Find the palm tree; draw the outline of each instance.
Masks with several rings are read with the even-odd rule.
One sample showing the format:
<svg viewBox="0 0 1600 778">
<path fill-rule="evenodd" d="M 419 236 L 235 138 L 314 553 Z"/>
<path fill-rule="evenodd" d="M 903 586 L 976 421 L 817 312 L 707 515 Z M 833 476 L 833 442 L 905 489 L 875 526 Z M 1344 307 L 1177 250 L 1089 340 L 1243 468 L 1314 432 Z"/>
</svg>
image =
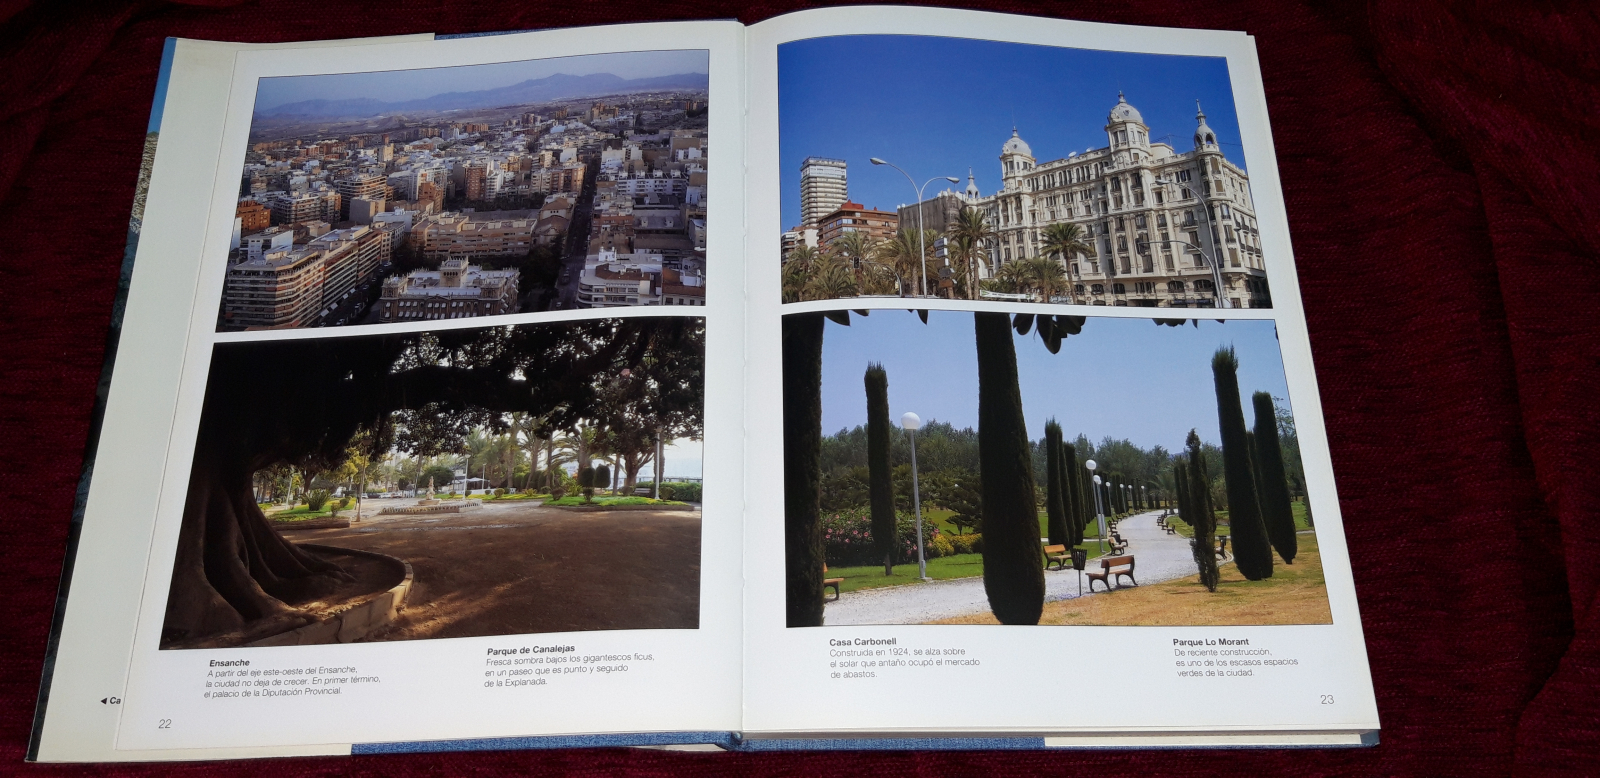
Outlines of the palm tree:
<svg viewBox="0 0 1600 778">
<path fill-rule="evenodd" d="M 912 228 L 899 230 L 895 237 L 880 244 L 874 258 L 893 269 L 899 279 L 901 295 L 907 283 L 916 288 L 922 276 L 922 267 L 923 257 L 932 254 L 927 237 L 930 233 L 923 232 Z"/>
<path fill-rule="evenodd" d="M 782 275 L 783 302 L 787 303 L 803 301 L 804 297 L 804 290 L 808 282 L 812 267 L 820 256 L 819 252 L 811 246 L 799 246 L 792 250 L 783 264 Z"/>
<path fill-rule="evenodd" d="M 968 275 L 967 289 L 971 299 L 977 299 L 979 287 L 977 269 L 979 261 L 989 266 L 990 257 L 987 251 L 987 247 L 996 234 L 983 212 L 971 206 L 964 206 L 959 212 L 948 233 L 955 243 Z"/>
<path fill-rule="evenodd" d="M 1073 260 L 1079 255 L 1092 252 L 1093 248 L 1089 243 L 1083 229 L 1076 224 L 1058 223 L 1047 226 L 1043 232 L 1041 250 L 1045 256 L 1053 256 L 1063 263 Z M 1076 303 L 1075 292 L 1071 299 Z M 1070 278 L 1067 288 L 1071 289 Z"/>
<path fill-rule="evenodd" d="M 859 292 L 854 273 L 845 257 L 830 251 L 813 264 L 811 275 L 802 291 L 802 300 L 826 300 L 854 296 Z"/>
<path fill-rule="evenodd" d="M 1020 266 L 1018 272 L 1026 276 L 1027 284 L 1038 292 L 1042 302 L 1049 302 L 1060 291 L 1068 286 L 1063 266 L 1055 260 L 1045 256 L 1037 256 L 1021 260 L 1012 264 Z"/>
</svg>

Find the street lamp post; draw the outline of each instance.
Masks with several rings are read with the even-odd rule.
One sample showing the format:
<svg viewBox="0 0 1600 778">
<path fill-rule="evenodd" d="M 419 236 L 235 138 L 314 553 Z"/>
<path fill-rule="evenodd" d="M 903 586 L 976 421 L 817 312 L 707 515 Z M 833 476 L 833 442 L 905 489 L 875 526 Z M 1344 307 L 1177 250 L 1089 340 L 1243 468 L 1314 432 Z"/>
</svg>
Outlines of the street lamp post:
<svg viewBox="0 0 1600 778">
<path fill-rule="evenodd" d="M 920 492 L 916 456 L 915 432 L 923 424 L 915 412 L 907 412 L 901 418 L 902 427 L 910 434 L 911 468 L 913 484 L 913 503 L 915 518 L 916 542 L 919 572 L 918 577 L 925 582 L 930 580 L 927 575 L 923 544 L 922 517 L 920 510 Z"/>
<path fill-rule="evenodd" d="M 1103 555 L 1105 548 L 1105 538 L 1107 533 L 1105 517 L 1101 502 L 1100 485 L 1103 481 L 1099 475 L 1093 475 L 1094 488 L 1100 551 Z M 1098 465 L 1094 460 L 1090 459 L 1085 462 L 1085 466 L 1092 475 L 1096 469 Z"/>
<path fill-rule="evenodd" d="M 1223 284 L 1220 261 L 1220 250 L 1215 250 L 1209 261 L 1212 271 L 1214 291 L 1217 301 L 1217 307 L 1224 309 L 1231 307 L 1228 300 L 1222 293 Z M 1211 217 L 1210 206 L 1201 197 L 1200 204 L 1206 216 L 1208 229 L 1211 233 L 1213 244 L 1217 239 L 1215 226 Z M 1156 241 L 1161 242 L 1181 243 L 1192 247 L 1205 259 L 1205 251 L 1198 246 L 1182 241 Z M 1164 186 L 1176 183 L 1168 179 L 1155 178 L 1152 182 Z M 1146 246 L 1151 242 L 1145 241 Z"/>
<path fill-rule="evenodd" d="M 918 221 L 918 230 L 919 254 L 921 262 L 922 290 L 922 296 L 928 296 L 925 249 L 926 245 L 922 214 L 923 189 L 933 181 L 943 179 L 951 183 L 960 183 L 956 177 L 933 177 L 926 182 L 919 188 L 908 173 L 897 166 L 882 159 L 874 157 L 869 160 L 874 165 L 885 165 L 893 168 L 905 175 L 916 193 L 916 205 Z"/>
</svg>

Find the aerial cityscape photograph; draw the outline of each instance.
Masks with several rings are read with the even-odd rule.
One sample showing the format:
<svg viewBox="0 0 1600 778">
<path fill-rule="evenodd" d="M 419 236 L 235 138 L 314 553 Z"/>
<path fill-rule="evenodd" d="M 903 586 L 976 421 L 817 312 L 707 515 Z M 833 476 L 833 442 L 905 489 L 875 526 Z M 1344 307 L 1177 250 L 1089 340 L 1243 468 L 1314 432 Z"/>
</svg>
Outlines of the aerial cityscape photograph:
<svg viewBox="0 0 1600 778">
<path fill-rule="evenodd" d="M 1220 58 L 1127 53 L 926 36 L 866 35 L 806 39 L 779 46 L 779 109 L 784 303 L 883 296 L 1166 308 L 1271 308 L 1271 295 L 1226 61 Z M 873 73 L 874 90 L 838 90 L 861 73 Z M 960 67 L 929 67 L 927 63 L 960 63 Z"/>
<path fill-rule="evenodd" d="M 473 66 L 261 79 L 249 134 L 217 322 L 219 332 L 446 320 L 538 311 L 649 305 L 704 306 L 706 290 L 708 51 L 684 50 L 591 55 Z"/>
</svg>

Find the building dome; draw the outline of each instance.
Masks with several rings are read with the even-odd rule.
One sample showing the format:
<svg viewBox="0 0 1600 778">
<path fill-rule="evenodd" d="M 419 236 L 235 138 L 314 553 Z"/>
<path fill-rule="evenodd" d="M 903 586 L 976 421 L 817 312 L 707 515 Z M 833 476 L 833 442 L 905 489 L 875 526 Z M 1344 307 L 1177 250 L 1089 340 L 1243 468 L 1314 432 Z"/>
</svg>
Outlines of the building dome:
<svg viewBox="0 0 1600 778">
<path fill-rule="evenodd" d="M 1108 117 L 1108 123 L 1114 123 L 1131 121 L 1144 124 L 1141 113 L 1126 101 L 1124 95 L 1119 91 L 1119 103 L 1112 108 Z"/>
<path fill-rule="evenodd" d="M 1019 154 L 1032 157 L 1031 147 L 1022 139 L 1019 136 L 1016 129 L 1014 127 L 1012 137 L 1006 141 L 1002 149 L 1002 154 Z"/>
</svg>

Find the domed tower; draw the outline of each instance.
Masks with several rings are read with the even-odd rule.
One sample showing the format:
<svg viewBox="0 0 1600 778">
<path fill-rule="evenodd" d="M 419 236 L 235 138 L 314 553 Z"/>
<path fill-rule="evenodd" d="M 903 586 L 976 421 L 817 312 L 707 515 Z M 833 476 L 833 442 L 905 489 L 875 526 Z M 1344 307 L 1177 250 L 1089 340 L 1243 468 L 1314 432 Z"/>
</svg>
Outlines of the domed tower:
<svg viewBox="0 0 1600 778">
<path fill-rule="evenodd" d="M 1220 151 L 1217 145 L 1214 131 L 1207 124 L 1205 115 L 1198 99 L 1196 100 L 1197 108 L 1197 129 L 1194 136 L 1194 146 L 1196 151 Z"/>
<path fill-rule="evenodd" d="M 1034 167 L 1035 161 L 1030 147 L 1018 134 L 1015 127 L 1011 138 L 1007 140 L 1003 146 L 1000 158 L 1002 165 L 1002 174 L 1006 189 L 1011 189 L 1019 185 L 1019 180 L 1026 172 Z"/>
<path fill-rule="evenodd" d="M 970 202 L 976 202 L 981 196 L 973 175 L 971 168 L 969 168 L 969 173 L 967 185 L 965 192 L 965 199 Z"/>
<path fill-rule="evenodd" d="M 1119 101 L 1110 111 L 1105 129 L 1114 158 L 1121 164 L 1137 163 L 1149 158 L 1148 126 L 1144 123 L 1140 112 L 1133 106 L 1127 102 L 1123 93 L 1119 92 Z"/>
</svg>

